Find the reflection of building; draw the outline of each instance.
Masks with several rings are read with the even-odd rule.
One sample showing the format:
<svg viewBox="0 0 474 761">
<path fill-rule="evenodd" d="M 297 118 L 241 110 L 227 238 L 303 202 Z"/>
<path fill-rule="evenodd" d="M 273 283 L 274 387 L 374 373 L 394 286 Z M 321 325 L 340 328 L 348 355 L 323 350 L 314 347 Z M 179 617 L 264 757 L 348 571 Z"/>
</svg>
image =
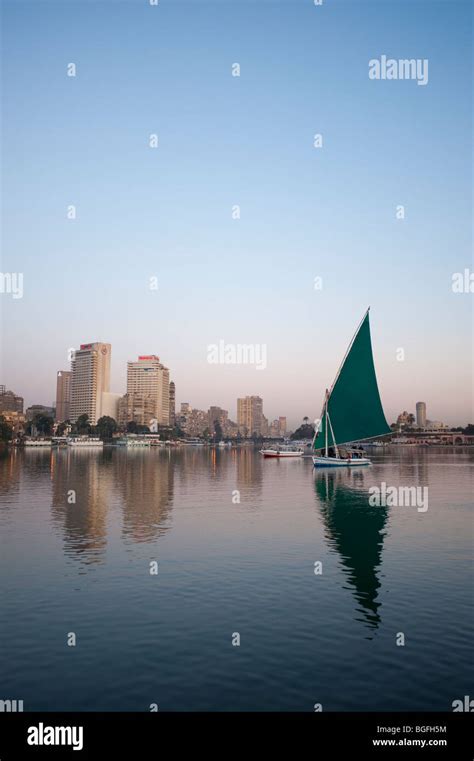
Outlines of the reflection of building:
<svg viewBox="0 0 474 761">
<path fill-rule="evenodd" d="M 138 425 L 142 425 L 149 426 L 152 419 L 156 419 L 155 416 L 156 405 L 154 399 L 150 396 L 145 396 L 139 393 L 128 393 L 119 399 L 118 404 L 118 422 L 121 427 L 126 427 L 127 423 L 134 422 Z"/>
<path fill-rule="evenodd" d="M 65 551 L 70 556 L 87 564 L 99 563 L 105 561 L 105 550 L 107 542 L 107 517 L 109 502 L 113 499 L 115 475 L 102 458 L 102 452 L 79 450 L 68 450 L 58 450 L 53 453 L 51 463 L 52 491 L 52 514 L 54 522 L 61 527 Z"/>
<path fill-rule="evenodd" d="M 138 450 L 125 452 L 119 449 L 114 452 L 113 466 L 115 483 L 122 500 L 122 532 L 125 537 L 135 542 L 153 541 L 156 537 L 164 533 L 169 527 L 169 520 L 173 497 L 175 460 L 168 457 L 166 452 L 158 451 L 153 453 Z"/>
<path fill-rule="evenodd" d="M 23 398 L 17 395 L 11 390 L 6 390 L 4 384 L 0 388 L 0 414 L 4 412 L 14 412 L 23 413 L 23 406 L 24 402 Z"/>
<path fill-rule="evenodd" d="M 84 414 L 88 415 L 90 423 L 94 426 L 102 415 L 102 393 L 110 391 L 110 368 L 111 344 L 97 342 L 81 345 L 79 350 L 75 351 L 72 361 L 72 370 L 70 408 L 70 422 L 75 422 L 80 415 Z"/>
<path fill-rule="evenodd" d="M 425 429 L 426 425 L 426 403 L 422 402 L 416 402 L 416 419 L 417 427 Z"/>
<path fill-rule="evenodd" d="M 24 474 L 24 460 L 18 448 L 13 448 L 9 450 L 8 457 L 3 457 L 0 463 L 0 493 L 2 500 L 2 512 L 5 517 L 8 512 L 17 509 L 17 502 L 13 499 L 5 499 L 6 495 L 10 493 L 19 493 L 21 475 Z M 18 415 L 21 413 L 6 413 L 10 415 Z"/>
<path fill-rule="evenodd" d="M 261 491 L 263 479 L 263 457 L 255 456 L 254 448 L 245 446 L 236 451 L 236 486 L 238 490 L 243 491 L 248 490 L 253 497 Z"/>
<path fill-rule="evenodd" d="M 170 426 L 174 427 L 176 422 L 175 404 L 176 394 L 175 384 L 172 380 L 169 385 L 169 422 Z"/>
<path fill-rule="evenodd" d="M 57 374 L 56 405 L 56 422 L 62 422 L 69 420 L 70 412 L 70 399 L 71 379 L 72 373 L 69 371 L 59 370 Z"/>
<path fill-rule="evenodd" d="M 244 435 L 251 436 L 254 434 L 261 435 L 264 427 L 263 412 L 263 402 L 261 398 L 257 396 L 249 396 L 237 399 L 237 422 L 239 429 Z"/>
<path fill-rule="evenodd" d="M 155 408 L 153 417 L 157 418 L 160 425 L 169 426 L 169 370 L 161 364 L 159 358 L 155 355 L 141 355 L 136 362 L 128 361 L 127 368 L 127 394 L 137 393 L 146 396 L 151 396 L 154 402 Z"/>
</svg>

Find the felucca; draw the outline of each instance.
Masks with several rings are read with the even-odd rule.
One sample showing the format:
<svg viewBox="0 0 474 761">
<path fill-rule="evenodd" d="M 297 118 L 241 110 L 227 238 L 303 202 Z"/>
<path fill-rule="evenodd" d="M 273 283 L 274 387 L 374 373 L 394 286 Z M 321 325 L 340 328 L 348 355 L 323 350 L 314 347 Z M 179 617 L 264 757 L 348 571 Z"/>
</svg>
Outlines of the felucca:
<svg viewBox="0 0 474 761">
<path fill-rule="evenodd" d="M 358 450 L 343 449 L 342 445 L 347 445 L 391 433 L 383 411 L 378 388 L 373 358 L 369 322 L 369 306 L 351 342 L 331 388 L 326 391 L 321 417 L 312 444 L 315 455 L 313 461 L 315 467 L 326 466 L 334 466 L 338 467 L 368 465 L 372 462 Z"/>
</svg>

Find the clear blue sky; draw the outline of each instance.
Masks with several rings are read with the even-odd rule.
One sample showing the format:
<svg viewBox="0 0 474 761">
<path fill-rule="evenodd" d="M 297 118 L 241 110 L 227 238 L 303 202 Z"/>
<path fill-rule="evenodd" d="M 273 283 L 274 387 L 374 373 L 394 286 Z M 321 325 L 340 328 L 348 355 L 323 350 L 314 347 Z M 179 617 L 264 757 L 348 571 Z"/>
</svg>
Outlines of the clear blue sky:
<svg viewBox="0 0 474 761">
<path fill-rule="evenodd" d="M 268 418 L 286 414 L 291 424 L 319 414 L 324 388 L 330 384 L 352 334 L 369 303 L 379 385 L 389 420 L 424 399 L 430 418 L 463 425 L 472 419 L 472 294 L 453 294 L 451 274 L 472 267 L 470 142 L 472 133 L 471 3 L 417 0 L 327 0 L 318 8 L 309 0 L 233 2 L 128 1 L 63 0 L 58 2 L 3 2 L 3 272 L 24 272 L 24 299 L 3 295 L 3 382 L 34 404 L 53 401 L 57 369 L 67 369 L 67 348 L 98 339 L 112 343 L 112 391 L 125 392 L 126 361 L 146 352 L 159 354 L 177 385 L 177 399 L 201 408 L 219 403 L 235 418 L 236 396 L 260 393 Z M 429 59 L 429 83 L 423 87 L 412 81 L 373 81 L 368 78 L 368 60 L 382 56 Z M 207 345 L 218 341 L 267 344 L 267 370 L 207 364 Z M 77 220 L 65 218 L 68 204 L 77 205 Z M 149 133 L 159 134 L 159 148 L 148 148 Z M 313 134 L 323 134 L 323 149 L 313 148 Z M 68 62 L 78 66 L 75 79 L 65 75 Z M 405 205 L 405 221 L 394 217 L 397 204 Z M 241 206 L 241 220 L 230 217 L 233 203 Z M 158 277 L 159 291 L 148 289 L 151 276 Z M 314 291 L 314 277 L 323 277 L 323 290 Z M 235 61 L 241 65 L 241 77 L 230 76 Z M 405 362 L 395 359 L 398 347 L 405 348 Z"/>
</svg>

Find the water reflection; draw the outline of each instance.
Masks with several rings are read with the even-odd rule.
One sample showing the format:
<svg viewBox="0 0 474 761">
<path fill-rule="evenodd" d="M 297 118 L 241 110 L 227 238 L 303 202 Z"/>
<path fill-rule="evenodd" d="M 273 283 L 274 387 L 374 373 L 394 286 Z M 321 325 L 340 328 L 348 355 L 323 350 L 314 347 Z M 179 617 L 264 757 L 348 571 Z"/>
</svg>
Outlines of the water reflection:
<svg viewBox="0 0 474 761">
<path fill-rule="evenodd" d="M 367 474 L 363 469 L 348 469 L 334 471 L 316 471 L 315 476 L 315 488 L 320 511 L 324 521 L 326 538 L 331 548 L 337 552 L 341 559 L 342 568 L 357 602 L 357 619 L 363 622 L 372 630 L 377 629 L 381 621 L 380 612 L 381 603 L 378 599 L 378 591 L 381 585 L 379 578 L 383 543 L 388 512 L 387 507 L 373 507 L 369 505 L 369 494 L 364 485 L 364 480 Z"/>
<path fill-rule="evenodd" d="M 121 512 L 123 537 L 134 542 L 152 541 L 168 529 L 173 496 L 175 464 L 167 451 L 123 451 L 106 449 L 102 452 L 69 449 L 56 451 L 51 456 L 50 470 L 52 485 L 52 501 L 51 508 L 53 520 L 61 529 L 66 554 L 87 564 L 105 562 L 106 548 L 114 510 L 118 507 Z"/>
<path fill-rule="evenodd" d="M 236 452 L 236 479 L 237 489 L 242 490 L 251 488 L 253 496 L 260 494 L 263 483 L 263 458 L 250 447 L 245 447 Z"/>
<path fill-rule="evenodd" d="M 67 449 L 54 452 L 51 459 L 52 500 L 51 509 L 53 521 L 61 530 L 66 554 L 77 558 L 88 564 L 104 561 L 107 538 L 107 516 L 113 481 L 113 475 L 110 468 L 103 460 L 102 454 L 92 451 Z"/>
<path fill-rule="evenodd" d="M 124 537 L 137 542 L 151 541 L 168 530 L 170 526 L 170 513 L 173 500 L 175 460 L 170 456 L 170 451 L 127 451 L 123 450 L 115 453 L 113 464 L 114 481 L 122 502 L 123 518 L 122 532 Z"/>
</svg>

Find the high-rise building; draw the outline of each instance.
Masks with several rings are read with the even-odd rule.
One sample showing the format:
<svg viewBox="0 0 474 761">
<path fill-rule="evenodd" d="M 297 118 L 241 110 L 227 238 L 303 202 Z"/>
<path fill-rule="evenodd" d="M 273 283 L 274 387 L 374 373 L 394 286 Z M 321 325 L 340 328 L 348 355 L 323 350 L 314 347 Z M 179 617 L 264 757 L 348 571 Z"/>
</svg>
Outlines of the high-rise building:
<svg viewBox="0 0 474 761">
<path fill-rule="evenodd" d="M 134 422 L 138 425 L 142 425 L 150 427 L 151 421 L 155 419 L 156 405 L 154 398 L 150 395 L 145 395 L 137 393 L 128 393 L 119 399 L 118 404 L 118 422 L 121 427 L 126 427 L 127 423 Z"/>
<path fill-rule="evenodd" d="M 427 421 L 426 416 L 426 402 L 416 402 L 416 419 L 417 427 L 422 428 L 426 428 Z"/>
<path fill-rule="evenodd" d="M 16 394 L 10 390 L 6 390 L 4 384 L 0 388 L 0 413 L 5 412 L 14 412 L 23 413 L 24 403 L 24 399 Z"/>
<path fill-rule="evenodd" d="M 63 422 L 70 419 L 70 402 L 71 380 L 72 375 L 71 371 L 59 370 L 57 374 L 56 405 L 56 422 Z"/>
<path fill-rule="evenodd" d="M 286 416 L 280 416 L 278 420 L 279 420 L 279 431 L 282 436 L 286 436 L 285 435 L 287 431 L 287 420 Z"/>
<path fill-rule="evenodd" d="M 155 355 L 141 355 L 136 362 L 128 361 L 127 368 L 127 394 L 131 394 L 135 393 L 153 397 L 155 406 L 155 416 L 160 425 L 168 426 L 170 424 L 169 413 L 169 370 L 161 364 L 159 357 Z"/>
<path fill-rule="evenodd" d="M 107 343 L 96 342 L 81 345 L 79 350 L 75 351 L 72 361 L 72 372 L 70 392 L 70 422 L 75 422 L 79 416 L 84 414 L 88 415 L 91 424 L 95 425 L 102 414 L 102 393 L 110 391 L 110 369 L 111 345 Z"/>
<path fill-rule="evenodd" d="M 255 433 L 257 435 L 262 435 L 264 425 L 263 416 L 263 402 L 261 398 L 257 396 L 248 396 L 246 397 L 237 399 L 237 423 L 241 432 L 247 436 L 251 436 Z"/>
<path fill-rule="evenodd" d="M 176 395 L 175 384 L 172 380 L 169 385 L 169 424 L 174 427 L 176 422 L 176 416 L 175 403 Z"/>
</svg>

